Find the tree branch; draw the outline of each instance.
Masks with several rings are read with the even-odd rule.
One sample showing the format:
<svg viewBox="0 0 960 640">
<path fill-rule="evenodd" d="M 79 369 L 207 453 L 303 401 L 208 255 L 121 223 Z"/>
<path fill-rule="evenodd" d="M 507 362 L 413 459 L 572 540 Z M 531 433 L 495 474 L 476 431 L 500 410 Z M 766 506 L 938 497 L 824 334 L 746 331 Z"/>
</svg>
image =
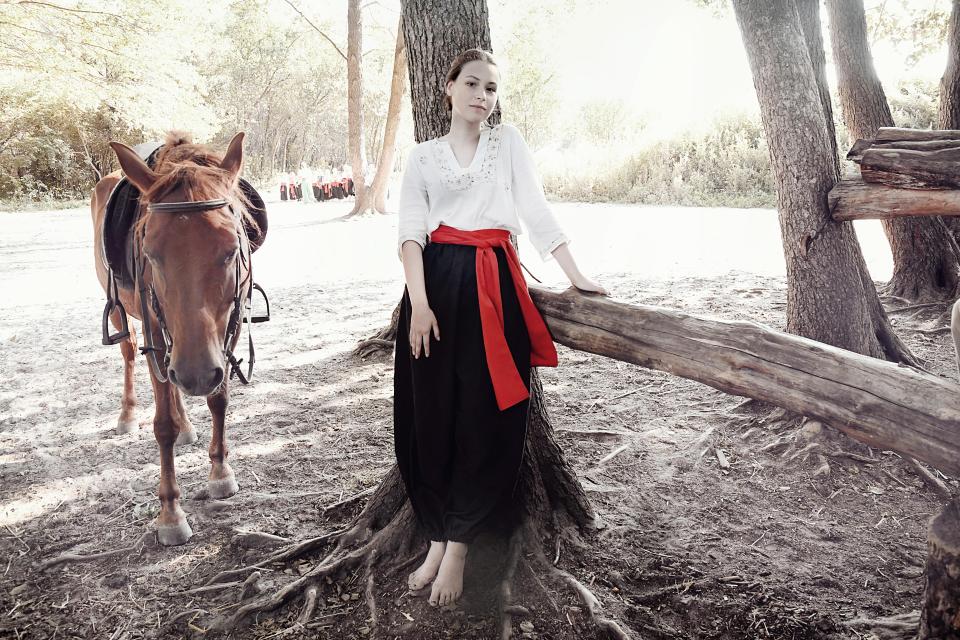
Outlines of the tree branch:
<svg viewBox="0 0 960 640">
<path fill-rule="evenodd" d="M 298 8 L 289 0 L 285 0 L 288 5 L 292 8 L 316 31 L 330 43 L 345 61 L 347 57 L 334 41 L 318 27 Z"/>
</svg>

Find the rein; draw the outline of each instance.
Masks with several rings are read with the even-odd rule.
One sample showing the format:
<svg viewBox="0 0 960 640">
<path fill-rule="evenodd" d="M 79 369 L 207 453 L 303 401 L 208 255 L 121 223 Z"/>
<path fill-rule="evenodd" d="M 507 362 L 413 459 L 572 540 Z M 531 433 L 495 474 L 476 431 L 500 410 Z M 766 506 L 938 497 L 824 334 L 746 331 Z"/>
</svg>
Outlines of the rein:
<svg viewBox="0 0 960 640">
<path fill-rule="evenodd" d="M 255 360 L 252 332 L 248 329 L 248 348 L 249 352 L 246 375 L 240 366 L 244 359 L 236 359 L 231 345 L 237 338 L 242 324 L 269 320 L 269 302 L 262 288 L 253 281 L 249 240 L 242 232 L 241 220 L 237 232 L 240 249 L 234 261 L 236 267 L 235 288 L 232 311 L 226 327 L 222 350 L 230 371 L 229 378 L 237 377 L 242 384 L 248 384 L 252 377 Z M 145 282 L 143 276 L 146 262 L 140 252 L 145 232 L 142 226 L 134 242 L 135 286 L 139 293 L 145 346 L 140 348 L 140 352 L 146 355 L 156 379 L 164 384 L 169 380 L 166 374 L 173 346 L 173 339 L 167 327 L 161 307 L 153 285 Z M 225 199 L 147 204 L 148 212 L 175 214 L 200 212 L 229 207 L 234 220 L 239 218 Z M 253 290 L 259 290 L 267 304 L 267 316 L 251 318 Z M 154 341 L 147 301 L 148 295 L 164 344 L 159 348 Z M 247 267 L 247 277 L 241 281 L 241 266 Z M 162 351 L 164 358 L 162 371 L 158 356 Z M 241 293 L 246 287 L 246 294 Z"/>
</svg>

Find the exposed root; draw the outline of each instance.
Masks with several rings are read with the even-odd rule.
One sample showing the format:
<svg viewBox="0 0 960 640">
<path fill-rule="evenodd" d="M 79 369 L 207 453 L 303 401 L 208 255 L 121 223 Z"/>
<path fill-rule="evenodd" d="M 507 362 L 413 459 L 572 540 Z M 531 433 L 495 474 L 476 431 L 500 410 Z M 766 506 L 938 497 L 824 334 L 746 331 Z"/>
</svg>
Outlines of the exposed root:
<svg viewBox="0 0 960 640">
<path fill-rule="evenodd" d="M 273 593 L 253 600 L 240 606 L 231 617 L 215 621 L 214 627 L 221 630 L 231 629 L 239 625 L 248 617 L 256 613 L 274 610 L 287 603 L 302 592 L 306 592 L 320 584 L 326 578 L 333 578 L 353 570 L 365 561 L 370 562 L 371 555 L 387 555 L 399 549 L 415 529 L 412 509 L 408 506 L 402 510 L 383 528 L 371 536 L 366 521 L 361 517 L 357 525 L 348 531 L 323 537 L 327 540 L 334 535 L 339 535 L 337 546 L 316 566 L 303 576 L 285 585 Z M 295 548 L 275 555 L 273 561 L 290 558 L 302 554 Z M 357 548 L 348 548 L 354 544 L 358 544 Z M 268 561 L 264 561 L 255 566 L 261 566 Z"/>
<path fill-rule="evenodd" d="M 849 627 L 866 629 L 870 631 L 874 637 L 880 640 L 912 640 L 916 638 L 920 617 L 919 611 L 914 611 L 903 614 L 889 617 L 872 619 L 866 618 L 858 618 L 842 623 Z"/>
<path fill-rule="evenodd" d="M 261 572 L 255 571 L 243 582 L 240 593 L 237 599 L 237 602 L 241 602 L 260 593 L 262 589 L 259 583 L 262 576 Z"/>
<path fill-rule="evenodd" d="M 370 631 L 369 633 L 371 637 L 376 637 L 376 632 L 378 621 L 378 613 L 374 591 L 375 584 L 374 573 L 372 569 L 373 563 L 378 554 L 375 548 L 368 556 L 365 568 L 366 578 L 366 583 L 365 598 L 370 614 Z"/>
<path fill-rule="evenodd" d="M 892 309 L 887 309 L 886 311 L 888 315 L 920 310 L 936 308 L 941 309 L 949 303 L 943 302 L 931 302 L 929 303 L 925 303 L 902 306 L 903 307 Z"/>
<path fill-rule="evenodd" d="M 909 461 L 916 474 L 920 477 L 922 481 L 942 499 L 948 501 L 953 498 L 953 494 L 949 487 L 932 473 L 920 462 L 910 457 Z"/>
<path fill-rule="evenodd" d="M 346 532 L 345 530 L 334 531 L 293 545 L 252 565 L 218 573 L 208 580 L 204 585 L 208 585 L 232 579 L 272 563 L 298 557 L 322 546 L 332 539 L 338 538 Z"/>
<path fill-rule="evenodd" d="M 330 512 L 353 504 L 374 493 L 378 487 L 372 486 L 354 495 L 322 508 L 322 515 L 326 515 Z"/>
<path fill-rule="evenodd" d="M 392 312 L 390 324 L 380 330 L 372 336 L 359 342 L 354 350 L 353 355 L 362 359 L 375 355 L 386 355 L 393 351 L 395 343 L 400 309 L 399 302 Z"/>
<path fill-rule="evenodd" d="M 150 531 L 145 533 L 131 546 L 104 552 L 89 554 L 82 554 L 66 553 L 51 559 L 49 559 L 39 564 L 38 568 L 41 572 L 61 564 L 76 562 L 84 562 L 133 553 L 140 555 L 144 549 L 156 545 L 156 535 L 154 531 Z"/>
<path fill-rule="evenodd" d="M 512 619 L 516 611 L 512 602 L 512 586 L 519 560 L 523 537 L 522 532 L 518 527 L 511 537 L 508 552 L 507 566 L 501 584 L 499 597 L 500 601 L 501 635 L 501 640 L 509 640 L 513 634 Z"/>
<path fill-rule="evenodd" d="M 601 614 L 602 605 L 598 598 L 584 585 L 571 574 L 553 565 L 545 556 L 540 545 L 536 543 L 537 535 L 528 524 L 525 539 L 534 541 L 534 544 L 527 545 L 532 551 L 539 565 L 552 577 L 565 584 L 573 590 L 587 609 L 591 621 L 609 637 L 615 640 L 631 640 L 631 635 L 621 627 L 618 622 Z"/>
<path fill-rule="evenodd" d="M 297 625 L 304 627 L 311 619 L 315 611 L 318 595 L 318 588 L 315 584 L 307 589 L 305 595 L 305 602 L 298 620 Z"/>
</svg>

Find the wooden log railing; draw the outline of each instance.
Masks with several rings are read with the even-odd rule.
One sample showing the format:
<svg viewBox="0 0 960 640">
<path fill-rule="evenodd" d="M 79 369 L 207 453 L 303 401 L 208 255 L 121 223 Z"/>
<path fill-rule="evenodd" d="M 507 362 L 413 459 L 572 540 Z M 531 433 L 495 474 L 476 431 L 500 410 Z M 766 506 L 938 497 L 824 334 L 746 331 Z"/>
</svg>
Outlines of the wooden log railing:
<svg viewBox="0 0 960 640">
<path fill-rule="evenodd" d="M 848 172 L 829 194 L 829 206 L 834 220 L 883 219 L 907 216 L 943 216 L 960 215 L 960 130 L 921 130 L 887 127 L 879 129 L 873 139 L 857 140 L 846 157 L 858 165 L 859 170 Z"/>
<path fill-rule="evenodd" d="M 827 423 L 863 443 L 921 460 L 945 472 L 960 476 L 960 385 L 913 368 L 875 359 L 748 322 L 709 319 L 659 307 L 627 304 L 570 290 L 560 293 L 532 285 L 531 296 L 544 317 L 556 342 L 574 349 L 594 353 L 695 380 L 730 394 L 761 400 Z"/>
</svg>

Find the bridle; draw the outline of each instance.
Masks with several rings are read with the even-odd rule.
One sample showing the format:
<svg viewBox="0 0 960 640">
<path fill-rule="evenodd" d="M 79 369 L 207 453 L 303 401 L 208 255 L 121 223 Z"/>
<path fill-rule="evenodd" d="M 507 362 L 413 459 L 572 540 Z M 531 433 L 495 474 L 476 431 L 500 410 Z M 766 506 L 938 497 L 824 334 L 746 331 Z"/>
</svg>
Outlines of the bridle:
<svg viewBox="0 0 960 640">
<path fill-rule="evenodd" d="M 146 206 L 150 213 L 177 214 L 190 214 L 228 207 L 237 224 L 237 234 L 240 248 L 234 260 L 236 271 L 233 305 L 224 336 L 222 351 L 230 369 L 229 378 L 236 376 L 242 384 L 248 384 L 252 376 L 255 359 L 252 335 L 248 327 L 248 343 L 249 353 L 246 375 L 240 367 L 243 360 L 235 357 L 232 346 L 236 339 L 244 322 L 251 323 L 258 319 L 251 318 L 253 290 L 257 289 L 266 297 L 263 291 L 252 279 L 252 265 L 249 240 L 243 232 L 243 223 L 226 199 L 161 203 L 151 203 Z M 147 358 L 154 375 L 160 383 L 166 383 L 168 379 L 166 372 L 169 365 L 173 344 L 173 339 L 166 324 L 161 306 L 152 283 L 145 283 L 143 276 L 146 263 L 141 251 L 145 233 L 145 224 L 139 227 L 134 243 L 135 285 L 139 293 L 145 345 L 140 350 Z M 154 341 L 147 301 L 148 296 L 164 343 L 163 347 L 158 347 Z M 247 276 L 241 282 L 242 266 L 247 268 Z M 157 357 L 163 351 L 163 370 Z M 267 301 L 267 319 L 269 319 L 269 301 Z"/>
</svg>

